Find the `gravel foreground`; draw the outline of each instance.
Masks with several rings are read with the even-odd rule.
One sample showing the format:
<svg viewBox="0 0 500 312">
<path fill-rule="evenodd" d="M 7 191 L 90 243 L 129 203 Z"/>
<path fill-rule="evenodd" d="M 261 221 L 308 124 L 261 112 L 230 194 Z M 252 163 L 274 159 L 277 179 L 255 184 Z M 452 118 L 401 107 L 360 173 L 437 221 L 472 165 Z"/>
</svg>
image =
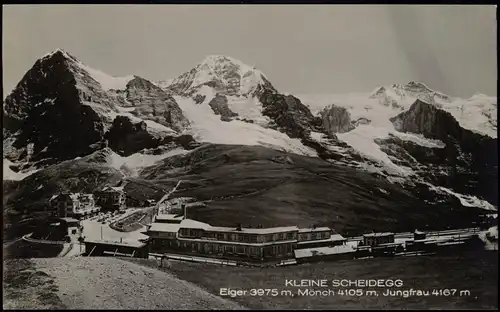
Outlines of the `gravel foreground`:
<svg viewBox="0 0 500 312">
<path fill-rule="evenodd" d="M 34 264 L 37 270 L 44 272 L 53 277 L 58 288 L 58 296 L 68 309 L 166 309 L 170 310 L 189 309 L 247 309 L 237 303 L 218 297 L 193 284 L 177 278 L 172 274 L 143 266 L 116 258 L 96 257 L 79 257 L 71 259 L 61 258 L 30 259 Z"/>
<path fill-rule="evenodd" d="M 33 263 L 26 259 L 6 259 L 4 262 L 3 279 L 3 309 L 8 310 L 26 310 L 35 309 L 52 310 L 67 309 L 58 296 L 58 287 L 54 284 L 54 279 L 45 273 L 36 269 Z"/>
</svg>

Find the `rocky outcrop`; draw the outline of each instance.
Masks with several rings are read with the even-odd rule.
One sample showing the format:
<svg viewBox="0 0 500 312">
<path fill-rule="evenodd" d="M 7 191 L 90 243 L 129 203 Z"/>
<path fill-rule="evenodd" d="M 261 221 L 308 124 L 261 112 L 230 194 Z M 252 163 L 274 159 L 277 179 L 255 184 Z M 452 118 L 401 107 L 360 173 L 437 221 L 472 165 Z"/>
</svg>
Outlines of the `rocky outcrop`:
<svg viewBox="0 0 500 312">
<path fill-rule="evenodd" d="M 137 123 L 132 122 L 129 117 L 123 116 L 117 116 L 112 125 L 109 131 L 106 135 L 106 139 L 108 140 L 108 146 L 114 151 L 123 156 L 128 156 L 139 151 L 144 149 L 155 148 L 160 144 L 161 138 L 155 137 L 148 132 L 146 123 L 142 121 Z"/>
<path fill-rule="evenodd" d="M 330 134 L 337 133 L 342 133 L 347 132 L 355 128 L 351 123 L 350 114 L 344 107 L 340 107 L 333 104 L 323 109 L 321 113 L 322 125 L 326 132 Z"/>
<path fill-rule="evenodd" d="M 216 95 L 209 103 L 209 105 L 212 109 L 216 115 L 221 115 L 221 119 L 224 118 L 223 121 L 226 121 L 231 120 L 231 117 L 235 117 L 239 115 L 238 114 L 231 111 L 228 106 L 228 100 L 226 96 L 220 94 L 216 94 Z"/>
<path fill-rule="evenodd" d="M 194 100 L 196 104 L 200 104 L 204 102 L 206 98 L 206 96 L 205 95 L 197 94 L 197 95 L 193 97 L 193 101 Z"/>
<path fill-rule="evenodd" d="M 396 99 L 392 96 L 387 94 L 387 90 L 385 87 L 381 87 L 370 96 L 371 99 L 377 99 L 380 104 L 385 106 L 389 106 L 395 109 L 401 108 Z M 399 89 L 395 89 L 395 93 L 401 98 L 404 98 L 404 94 L 400 93 Z"/>
<path fill-rule="evenodd" d="M 498 181 L 498 144 L 496 139 L 478 134 L 463 128 L 459 124 L 451 114 L 422 101 L 418 100 L 408 110 L 391 119 L 395 128 L 399 131 L 421 134 L 428 138 L 440 140 L 445 144 L 444 148 L 433 149 L 424 147 L 394 138 L 384 141 L 386 153 L 400 159 L 402 153 L 407 153 L 414 159 L 418 160 L 421 175 L 438 185 L 448 187 L 460 193 L 476 195 L 496 205 L 498 201 L 498 192 L 496 186 L 492 188 Z"/>
<path fill-rule="evenodd" d="M 262 114 L 270 118 L 276 125 L 278 130 L 285 133 L 292 138 L 303 138 L 308 137 L 310 131 L 313 130 L 321 132 L 322 123 L 321 118 L 313 116 L 309 109 L 297 98 L 291 95 L 285 95 L 277 93 L 272 90 L 265 89 L 259 97 L 259 100 L 262 104 L 263 109 Z"/>
<path fill-rule="evenodd" d="M 11 139 L 10 153 L 4 156 L 14 161 L 25 160 L 30 153 L 31 161 L 50 158 L 54 162 L 68 159 L 87 154 L 93 151 L 90 146 L 101 141 L 104 133 L 103 121 L 99 114 L 85 103 L 84 96 L 93 98 L 96 104 L 111 109 L 111 99 L 105 95 L 96 81 L 75 65 L 75 61 L 66 53 L 59 51 L 45 58 L 38 60 L 22 79 L 11 94 L 4 101 L 4 128 L 7 135 L 4 139 Z M 28 154 L 28 146 L 32 147 Z"/>
<path fill-rule="evenodd" d="M 181 146 L 186 149 L 191 149 L 195 147 L 194 145 L 195 141 L 191 135 L 182 135 L 178 136 L 170 135 L 164 135 L 160 136 L 156 133 L 150 133 L 148 130 L 147 125 L 144 121 L 136 122 L 134 123 L 129 117 L 123 116 L 117 116 L 105 137 L 110 148 L 117 153 L 123 156 L 128 156 L 146 149 L 154 149 L 164 145 L 170 145 Z"/>
<path fill-rule="evenodd" d="M 403 132 L 408 132 L 422 134 L 427 138 L 440 139 L 444 139 L 448 136 L 455 138 L 461 137 L 462 129 L 459 124 L 451 114 L 421 100 L 417 100 L 410 108 L 410 109 L 390 119 L 396 130 Z"/>
<path fill-rule="evenodd" d="M 126 98 L 130 105 L 136 108 L 133 112 L 137 117 L 154 121 L 165 126 L 173 129 L 179 131 L 189 126 L 188 120 L 183 116 L 182 111 L 172 96 L 164 91 L 160 88 L 149 81 L 136 76 L 135 78 L 128 82 L 126 92 Z"/>
<path fill-rule="evenodd" d="M 368 118 L 361 117 L 354 121 L 351 121 L 352 126 L 355 128 L 360 125 L 367 125 L 371 123 L 371 120 L 367 119 Z"/>
<path fill-rule="evenodd" d="M 172 96 L 148 81 L 136 76 L 130 80 L 122 79 L 124 85 L 113 83 L 119 90 L 111 89 L 107 86 L 103 86 L 111 77 L 97 81 L 103 74 L 86 66 L 73 56 L 61 50 L 56 50 L 36 62 L 19 83 L 11 94 L 4 100 L 4 138 L 3 143 L 4 157 L 16 163 L 18 169 L 22 171 L 31 167 L 40 168 L 66 160 L 87 155 L 106 146 L 106 139 L 110 139 L 110 145 L 117 150 L 123 150 L 125 154 L 145 148 L 155 147 L 162 143 L 166 136 L 160 125 L 151 133 L 144 122 L 131 121 L 128 117 L 114 118 L 121 113 L 116 107 L 135 107 L 132 113 L 144 120 L 149 119 L 174 130 L 181 130 L 190 125 Z"/>
</svg>

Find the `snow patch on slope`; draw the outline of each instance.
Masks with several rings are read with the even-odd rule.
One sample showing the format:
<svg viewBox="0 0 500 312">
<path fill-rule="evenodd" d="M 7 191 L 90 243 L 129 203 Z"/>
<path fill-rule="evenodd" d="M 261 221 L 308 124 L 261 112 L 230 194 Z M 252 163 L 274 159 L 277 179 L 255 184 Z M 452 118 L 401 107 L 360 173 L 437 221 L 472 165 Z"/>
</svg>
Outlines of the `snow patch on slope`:
<svg viewBox="0 0 500 312">
<path fill-rule="evenodd" d="M 395 165 L 386 153 L 382 151 L 377 143 L 375 143 L 375 139 L 380 138 L 387 138 L 389 133 L 389 129 L 381 127 L 376 127 L 369 125 L 361 125 L 353 130 L 345 133 L 338 133 L 336 134 L 339 139 L 345 142 L 366 157 L 376 161 L 383 165 L 390 174 L 401 176 L 408 176 L 412 174 L 411 168 Z"/>
<path fill-rule="evenodd" d="M 185 154 L 190 152 L 181 148 L 177 148 L 161 154 L 155 155 L 152 154 L 136 153 L 126 157 L 121 156 L 113 152 L 110 155 L 107 159 L 110 166 L 120 171 L 128 176 L 138 176 L 142 168 L 154 165 L 156 163 L 161 160 L 172 156 Z"/>
<path fill-rule="evenodd" d="M 429 183 L 425 183 L 430 187 L 430 189 L 435 191 L 439 193 L 447 193 L 454 196 L 459 199 L 462 205 L 466 207 L 473 207 L 482 208 L 487 210 L 498 211 L 497 207 L 484 200 L 480 199 L 475 196 L 468 195 L 457 193 L 447 188 L 439 186 L 435 186 Z"/>
<path fill-rule="evenodd" d="M 171 85 L 174 80 L 175 79 L 170 79 L 166 80 L 162 80 L 154 81 L 152 83 L 161 89 L 165 90 L 166 89 Z"/>
<path fill-rule="evenodd" d="M 250 98 L 237 96 L 227 96 L 228 100 L 228 106 L 231 111 L 237 113 L 239 117 L 250 120 L 252 120 L 259 125 L 263 126 L 267 126 L 271 120 L 266 116 L 262 116 L 262 104 L 257 98 L 251 97 Z"/>
<path fill-rule="evenodd" d="M 349 153 L 347 149 L 343 147 L 331 144 L 331 143 L 326 135 L 322 133 L 318 132 L 311 131 L 310 133 L 310 137 L 317 142 L 325 144 L 326 147 L 331 151 L 344 156 L 349 157 Z M 355 163 L 354 161 L 353 164 Z"/>
<path fill-rule="evenodd" d="M 317 157 L 317 151 L 303 145 L 299 139 L 294 139 L 290 138 L 285 134 L 275 130 L 264 128 L 258 125 L 236 120 L 229 122 L 220 121 L 220 116 L 214 114 L 209 105 L 198 105 L 190 98 L 186 98 L 178 96 L 174 97 L 184 114 L 191 122 L 192 126 L 190 132 L 197 140 L 207 142 L 219 144 L 234 144 L 267 146 L 293 153 L 315 157 Z"/>
<path fill-rule="evenodd" d="M 462 99 L 456 99 L 450 103 L 444 103 L 442 108 L 452 114 L 462 127 L 469 130 L 494 138 L 497 138 L 497 98 L 478 94 L 466 100 Z"/>
<path fill-rule="evenodd" d="M 82 103 L 91 107 L 97 111 L 105 120 L 105 127 L 107 131 L 111 124 L 117 116 L 123 116 L 127 117 L 134 123 L 145 122 L 147 126 L 147 130 L 152 134 L 163 135 L 170 135 L 178 133 L 175 130 L 153 121 L 145 119 L 142 119 L 130 113 L 136 109 L 134 108 L 115 106 L 116 111 L 102 105 L 92 102 L 86 101 Z"/>
<path fill-rule="evenodd" d="M 200 87 L 201 88 L 197 91 L 197 95 L 200 95 L 205 97 L 204 101 L 200 104 L 203 105 L 208 104 L 216 95 L 216 93 L 213 88 L 210 87 L 206 85 L 204 85 Z"/>
<path fill-rule="evenodd" d="M 128 82 L 134 79 L 134 75 L 130 75 L 122 77 L 117 77 L 111 76 L 99 70 L 97 70 L 87 66 L 80 62 L 78 62 L 77 65 L 91 75 L 91 77 L 99 83 L 104 90 L 125 90 Z"/>
<path fill-rule="evenodd" d="M 399 95 L 394 92 L 394 96 L 400 97 L 398 103 L 402 107 L 394 107 L 390 105 L 384 105 L 375 98 L 371 98 L 367 93 L 336 95 L 329 94 L 303 95 L 298 96 L 310 109 L 312 113 L 318 115 L 327 106 L 333 104 L 347 109 L 353 122 L 363 117 L 371 121 L 367 126 L 363 124 L 348 132 L 337 134 L 338 138 L 348 144 L 366 157 L 375 160 L 394 173 L 400 176 L 406 176 L 411 174 L 411 170 L 407 168 L 402 168 L 393 163 L 389 157 L 379 147 L 374 140 L 388 138 L 392 135 L 404 140 L 429 148 L 444 148 L 445 144 L 438 140 L 429 139 L 419 134 L 397 132 L 389 119 L 399 114 L 404 108 L 408 108 L 417 99 L 404 95 Z M 496 101 L 491 98 L 479 95 L 471 100 L 463 101 L 468 104 L 473 103 L 468 109 L 464 103 L 464 112 L 470 112 L 467 118 L 465 114 L 462 119 L 457 118 L 458 110 L 452 107 L 457 107 L 457 99 L 450 102 L 444 100 L 440 102 L 443 109 L 451 112 L 464 128 L 475 128 L 476 132 L 481 127 L 478 121 L 483 118 L 485 133 L 494 129 L 496 138 Z M 490 127 L 487 123 L 488 117 L 495 115 L 495 127 Z M 387 88 L 386 93 L 393 89 Z M 484 101 L 488 98 L 490 102 Z M 495 112 L 493 113 L 493 107 L 495 107 Z M 480 108 L 484 108 L 480 113 Z M 488 135 L 493 136 L 490 132 Z"/>
<path fill-rule="evenodd" d="M 426 138 L 422 135 L 420 134 L 408 133 L 404 133 L 396 131 L 392 131 L 389 133 L 401 139 L 406 141 L 410 141 L 424 147 L 431 148 L 443 148 L 447 145 L 445 143 L 439 140 L 435 140 Z"/>
<path fill-rule="evenodd" d="M 497 138 L 497 98 L 488 96 L 483 94 L 477 94 L 468 99 L 454 98 L 449 97 L 439 92 L 433 91 L 421 83 L 426 93 L 412 92 L 408 90 L 403 90 L 403 86 L 395 85 L 387 87 L 383 87 L 383 94 L 378 97 L 374 97 L 378 89 L 373 94 L 365 93 L 337 94 L 303 94 L 298 96 L 305 105 L 308 106 L 313 114 L 317 114 L 327 106 L 333 104 L 344 107 L 351 113 L 351 117 L 354 121 L 361 116 L 373 120 L 387 119 L 395 116 L 410 107 L 418 99 L 433 104 L 438 108 L 448 112 L 458 121 L 461 127 L 493 138 Z M 391 99 L 395 100 L 399 107 L 393 107 L 386 102 Z"/>
<path fill-rule="evenodd" d="M 325 106 L 333 104 L 345 108 L 349 111 L 352 122 L 362 117 L 371 121 L 368 125 L 362 124 L 348 132 L 335 134 L 339 139 L 352 147 L 365 157 L 373 160 L 377 162 L 381 165 L 391 174 L 404 177 L 412 174 L 412 170 L 406 167 L 402 167 L 394 164 L 387 154 L 383 152 L 375 140 L 388 138 L 390 134 L 398 136 L 401 134 L 394 129 L 394 127 L 389 119 L 400 112 L 392 107 L 381 105 L 375 100 L 367 98 L 367 94 L 349 94 L 345 95 L 303 95 L 299 97 L 310 109 L 313 114 L 318 114 L 323 110 Z M 435 142 L 426 142 L 426 140 L 415 135 L 407 135 L 403 134 L 401 137 L 407 140 L 411 140 L 418 144 L 432 144 Z"/>
<path fill-rule="evenodd" d="M 14 163 L 7 159 L 3 159 L 3 180 L 11 180 L 18 181 L 22 180 L 28 176 L 38 171 L 39 170 L 33 170 L 25 172 L 16 172 L 11 169 L 11 166 L 15 165 Z"/>
</svg>

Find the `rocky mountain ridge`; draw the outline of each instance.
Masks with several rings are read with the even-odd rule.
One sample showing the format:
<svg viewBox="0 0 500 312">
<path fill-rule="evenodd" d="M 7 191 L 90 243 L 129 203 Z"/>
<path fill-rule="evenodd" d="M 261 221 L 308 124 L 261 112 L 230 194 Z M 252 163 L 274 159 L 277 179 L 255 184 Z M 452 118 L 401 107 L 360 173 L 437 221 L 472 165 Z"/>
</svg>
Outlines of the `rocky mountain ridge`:
<svg viewBox="0 0 500 312">
<path fill-rule="evenodd" d="M 176 102 L 171 96 L 152 83 L 138 76 L 131 76 L 123 78 L 112 77 L 90 68 L 73 56 L 62 50 L 57 50 L 38 60 L 4 101 L 4 158 L 19 164 L 18 170 L 29 168 L 40 168 L 66 160 L 86 155 L 109 145 L 114 148 L 120 145 L 120 141 L 127 141 L 134 152 L 139 151 L 141 146 L 154 147 L 144 141 L 164 140 L 174 141 L 189 124 Z M 127 138 L 132 132 L 142 132 L 131 141 Z M 126 131 L 123 124 L 129 125 Z"/>
<path fill-rule="evenodd" d="M 66 160 L 75 164 L 72 168 L 84 166 L 80 159 L 106 151 L 108 156 L 98 161 L 97 172 L 106 167 L 113 168 L 122 178 L 139 177 L 143 183 L 157 184 L 159 180 L 180 170 L 178 165 L 161 172 L 151 169 L 164 162 L 188 155 L 202 144 L 211 143 L 216 147 L 230 145 L 245 145 L 250 149 L 267 148 L 289 155 L 297 154 L 320 159 L 339 169 L 364 171 L 382 183 L 388 182 L 429 203 L 496 209 L 496 191 L 492 187 L 497 181 L 497 157 L 490 157 L 496 150 L 497 139 L 480 131 L 480 124 L 457 118 L 456 101 L 417 82 L 380 88 L 368 97 L 328 100 L 327 105 L 318 105 L 302 97 L 282 93 L 273 86 L 262 72 L 235 59 L 223 56 L 210 56 L 191 70 L 168 82 L 153 82 L 137 76 L 112 77 L 89 67 L 62 50 L 57 50 L 37 61 L 4 102 L 4 167 L 26 178 L 17 183 L 32 183 L 27 173 L 37 170 L 42 177 Z M 496 127 L 496 117 L 491 110 L 497 103 L 482 94 L 468 100 L 479 110 L 463 109 L 490 121 L 488 125 Z M 22 188 L 14 205 L 21 208 L 23 199 L 32 188 Z M 189 176 L 196 180 L 204 169 L 202 160 Z M 222 166 L 228 163 L 218 159 Z M 379 192 L 371 190 L 376 198 Z"/>
</svg>

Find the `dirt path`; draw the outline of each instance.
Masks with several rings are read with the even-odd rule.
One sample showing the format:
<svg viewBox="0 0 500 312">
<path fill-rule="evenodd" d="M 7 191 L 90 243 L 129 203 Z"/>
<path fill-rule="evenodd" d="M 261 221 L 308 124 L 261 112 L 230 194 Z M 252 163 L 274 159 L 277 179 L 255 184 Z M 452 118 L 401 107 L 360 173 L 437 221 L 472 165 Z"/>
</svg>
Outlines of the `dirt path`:
<svg viewBox="0 0 500 312">
<path fill-rule="evenodd" d="M 32 259 L 38 269 L 54 277 L 59 289 L 58 294 L 64 304 L 70 309 L 166 309 L 170 310 L 185 309 L 246 309 L 238 304 L 211 294 L 193 284 L 177 278 L 169 273 L 142 266 L 115 258 L 95 257 L 79 257 L 70 259 L 66 258 Z"/>
</svg>

